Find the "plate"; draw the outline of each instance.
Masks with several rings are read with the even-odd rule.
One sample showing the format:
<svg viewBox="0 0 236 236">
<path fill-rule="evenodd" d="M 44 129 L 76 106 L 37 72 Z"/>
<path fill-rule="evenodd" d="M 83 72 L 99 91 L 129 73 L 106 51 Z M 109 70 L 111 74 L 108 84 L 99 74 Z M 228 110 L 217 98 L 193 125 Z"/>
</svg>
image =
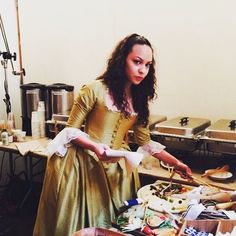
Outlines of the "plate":
<svg viewBox="0 0 236 236">
<path fill-rule="evenodd" d="M 160 166 L 166 169 L 168 169 L 175 168 L 173 166 L 169 165 L 169 164 L 162 161 L 160 161 Z"/>
<path fill-rule="evenodd" d="M 140 198 L 148 202 L 148 207 L 153 210 L 155 211 L 164 212 L 179 213 L 183 212 L 187 210 L 189 200 L 185 199 L 182 199 L 171 197 L 171 195 L 167 196 L 166 199 L 161 198 L 159 197 L 155 194 L 156 190 L 155 187 L 160 187 L 158 186 L 164 183 L 164 184 L 168 184 L 168 182 L 156 182 L 153 184 L 146 185 L 139 189 L 137 193 L 138 198 Z"/>
<path fill-rule="evenodd" d="M 230 172 L 226 171 L 225 172 L 221 172 L 210 175 L 208 176 L 213 180 L 220 180 L 218 181 L 226 180 L 232 177 L 234 175 Z"/>
</svg>

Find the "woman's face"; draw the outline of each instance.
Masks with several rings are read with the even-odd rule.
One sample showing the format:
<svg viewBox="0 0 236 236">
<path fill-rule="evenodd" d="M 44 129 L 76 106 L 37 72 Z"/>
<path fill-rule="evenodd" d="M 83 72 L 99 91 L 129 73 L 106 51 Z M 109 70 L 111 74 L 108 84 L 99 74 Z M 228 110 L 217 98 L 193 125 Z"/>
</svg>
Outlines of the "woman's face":
<svg viewBox="0 0 236 236">
<path fill-rule="evenodd" d="M 137 85 L 141 83 L 145 78 L 149 72 L 149 68 L 152 63 L 153 57 L 152 49 L 149 46 L 145 45 L 135 44 L 137 45 L 134 45 L 131 51 L 128 55 L 126 59 L 126 74 L 128 78 L 127 86 L 128 85 L 133 85 L 131 84 Z"/>
</svg>

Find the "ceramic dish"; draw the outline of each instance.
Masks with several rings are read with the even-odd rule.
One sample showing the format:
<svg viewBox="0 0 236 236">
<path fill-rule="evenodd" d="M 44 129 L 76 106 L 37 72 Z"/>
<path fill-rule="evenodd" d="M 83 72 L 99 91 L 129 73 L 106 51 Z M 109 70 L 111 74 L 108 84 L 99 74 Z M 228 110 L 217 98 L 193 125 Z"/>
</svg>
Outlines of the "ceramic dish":
<svg viewBox="0 0 236 236">
<path fill-rule="evenodd" d="M 169 165 L 169 164 L 162 161 L 160 161 L 160 166 L 166 169 L 170 169 L 174 167 Z"/>
<path fill-rule="evenodd" d="M 226 171 L 224 172 L 220 172 L 210 175 L 209 176 L 210 179 L 215 180 L 221 181 L 226 180 L 232 177 L 234 175 L 230 172 Z"/>
<path fill-rule="evenodd" d="M 165 199 L 163 199 L 155 195 L 156 190 L 151 186 L 155 186 L 158 187 L 159 183 L 157 182 L 153 184 L 146 185 L 139 189 L 137 193 L 138 198 L 140 198 L 148 202 L 148 207 L 153 210 L 156 211 L 163 212 L 180 213 L 186 211 L 188 205 L 188 201 L 189 200 L 176 198 L 169 196 Z M 162 183 L 164 182 L 160 182 L 160 184 Z"/>
</svg>

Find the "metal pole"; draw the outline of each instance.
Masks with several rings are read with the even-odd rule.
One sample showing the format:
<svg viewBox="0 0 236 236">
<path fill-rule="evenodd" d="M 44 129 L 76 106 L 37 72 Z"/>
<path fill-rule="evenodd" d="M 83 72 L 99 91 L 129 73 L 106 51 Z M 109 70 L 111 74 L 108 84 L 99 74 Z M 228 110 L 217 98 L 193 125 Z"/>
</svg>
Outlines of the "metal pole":
<svg viewBox="0 0 236 236">
<path fill-rule="evenodd" d="M 17 24 L 18 41 L 19 59 L 20 73 L 20 85 L 24 84 L 23 83 L 23 75 L 25 75 L 25 72 L 22 65 L 22 57 L 21 42 L 20 26 L 19 19 L 19 13 L 18 0 L 15 1 L 16 6 L 16 10 Z"/>
</svg>

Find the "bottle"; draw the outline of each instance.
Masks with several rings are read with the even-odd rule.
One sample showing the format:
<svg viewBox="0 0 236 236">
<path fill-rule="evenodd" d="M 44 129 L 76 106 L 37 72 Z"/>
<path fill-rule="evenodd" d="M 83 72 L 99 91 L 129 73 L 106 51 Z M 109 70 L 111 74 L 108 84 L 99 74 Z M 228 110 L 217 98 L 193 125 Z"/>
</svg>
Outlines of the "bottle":
<svg viewBox="0 0 236 236">
<path fill-rule="evenodd" d="M 138 205 L 144 202 L 143 201 L 143 200 L 139 198 L 135 198 L 137 199 L 133 199 L 125 201 L 124 200 L 124 205 L 127 206 L 131 207 L 130 206 Z"/>
<path fill-rule="evenodd" d="M 9 139 L 9 143 L 12 143 L 13 141 L 13 129 L 15 129 L 15 122 L 14 115 L 11 111 L 8 115 L 6 124 L 6 128 L 8 133 L 9 138 L 7 139 Z"/>
<path fill-rule="evenodd" d="M 3 129 L 1 133 L 2 144 L 6 146 L 9 145 L 9 138 L 8 133 L 6 129 Z"/>
<path fill-rule="evenodd" d="M 40 137 L 40 125 L 38 113 L 37 111 L 33 111 L 32 113 L 31 120 L 31 124 L 32 138 L 35 139 L 39 139 Z"/>
<path fill-rule="evenodd" d="M 15 129 L 16 128 L 15 123 L 15 117 L 13 112 L 9 112 L 7 116 L 7 121 L 8 125 L 10 125 L 12 129 Z"/>
<path fill-rule="evenodd" d="M 3 128 L 4 130 L 6 126 L 5 125 L 5 120 L 0 120 L 0 135 L 3 130 Z M 1 140 L 1 134 L 0 136 L 0 142 Z"/>
</svg>

